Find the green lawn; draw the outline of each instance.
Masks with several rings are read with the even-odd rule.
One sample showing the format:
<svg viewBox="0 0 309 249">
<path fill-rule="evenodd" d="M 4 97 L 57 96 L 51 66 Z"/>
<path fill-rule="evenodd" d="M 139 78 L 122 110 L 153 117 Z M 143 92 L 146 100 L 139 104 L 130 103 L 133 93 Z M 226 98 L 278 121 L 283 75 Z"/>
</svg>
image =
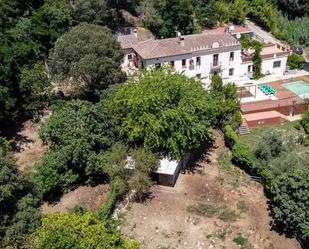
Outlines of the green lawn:
<svg viewBox="0 0 309 249">
<path fill-rule="evenodd" d="M 256 128 L 250 129 L 250 133 L 245 135 L 240 136 L 240 139 L 244 142 L 248 144 L 252 149 L 254 149 L 256 145 L 260 140 L 264 134 L 271 130 L 277 129 L 284 130 L 284 134 L 287 136 L 291 135 L 296 138 L 300 135 L 305 135 L 305 133 L 301 130 L 296 129 L 295 126 L 298 122 L 299 121 L 294 121 L 296 122 L 286 122 L 281 124 L 275 125 L 271 125 L 263 126 Z M 309 150 L 309 148 L 307 148 L 302 145 L 297 145 L 297 149 L 298 151 Z"/>
</svg>

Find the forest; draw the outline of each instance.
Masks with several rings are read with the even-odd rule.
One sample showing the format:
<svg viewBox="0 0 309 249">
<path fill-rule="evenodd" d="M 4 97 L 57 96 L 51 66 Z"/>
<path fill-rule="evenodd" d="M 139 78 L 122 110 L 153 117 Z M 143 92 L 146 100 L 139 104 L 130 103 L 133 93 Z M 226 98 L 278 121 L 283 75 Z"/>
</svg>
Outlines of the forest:
<svg viewBox="0 0 309 249">
<path fill-rule="evenodd" d="M 152 184 L 150 175 L 158 163 L 158 154 L 178 159 L 185 153 L 195 150 L 212 139 L 212 129 L 221 129 L 227 125 L 235 129 L 240 123 L 240 108 L 234 83 L 223 85 L 221 78 L 214 77 L 210 91 L 204 91 L 200 83 L 168 68 L 144 72 L 138 77 L 138 83 L 133 79 L 128 80 L 121 70 L 123 53 L 114 34 L 119 27 L 131 25 L 121 16 L 124 10 L 138 17 L 138 24 L 149 29 L 158 37 L 174 37 L 177 30 L 186 35 L 199 32 L 205 27 L 213 27 L 226 23 L 244 24 L 246 18 L 251 18 L 278 37 L 291 44 L 309 45 L 309 7 L 307 1 L 277 0 L 217 0 L 178 0 L 142 1 L 84 0 L 69 1 L 65 0 L 1 0 L 0 5 L 0 187 L 0 248 L 140 248 L 139 242 L 127 238 L 117 230 L 117 223 L 110 219 L 115 203 L 134 189 L 134 200 L 143 200 Z M 299 206 L 299 198 L 308 198 L 308 171 L 298 168 L 294 171 L 288 171 L 278 177 L 272 171 L 271 190 L 274 200 L 276 218 L 304 240 L 308 240 L 309 235 L 308 212 Z M 41 162 L 23 171 L 19 171 L 13 156 L 14 148 L 13 142 L 6 137 L 6 130 L 26 119 L 39 117 L 44 110 L 51 110 L 53 114 L 41 127 L 40 138 L 49 148 Z M 112 190 L 103 206 L 94 212 L 77 208 L 66 214 L 56 214 L 42 215 L 39 208 L 43 201 L 56 193 L 62 193 L 76 185 L 94 185 L 100 182 L 109 182 Z M 293 185 L 294 178 L 300 180 L 301 187 L 307 195 L 288 199 L 288 206 L 280 205 L 286 196 L 285 190 Z M 129 155 L 135 160 L 136 170 L 129 173 L 123 168 Z M 249 148 L 238 144 L 233 152 L 241 154 Z M 274 153 L 267 151 L 268 160 L 274 160 L 282 151 Z M 304 215 L 305 220 L 295 219 L 295 210 L 300 210 Z M 300 125 L 308 132 L 308 113 Z M 265 169 L 262 160 L 258 167 Z M 282 178 L 290 180 L 282 185 Z M 269 142 L 275 137 L 264 139 Z M 256 158 L 261 156 L 257 150 Z"/>
</svg>

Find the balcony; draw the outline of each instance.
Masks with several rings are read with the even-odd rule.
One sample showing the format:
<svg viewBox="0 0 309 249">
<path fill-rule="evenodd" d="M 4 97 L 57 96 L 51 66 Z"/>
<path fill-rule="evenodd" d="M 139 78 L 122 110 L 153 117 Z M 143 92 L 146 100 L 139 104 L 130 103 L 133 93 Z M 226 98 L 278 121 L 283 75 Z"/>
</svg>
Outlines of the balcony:
<svg viewBox="0 0 309 249">
<path fill-rule="evenodd" d="M 220 62 L 214 62 L 216 63 L 212 62 L 210 66 L 211 71 L 221 71 L 222 69 L 222 63 Z"/>
</svg>

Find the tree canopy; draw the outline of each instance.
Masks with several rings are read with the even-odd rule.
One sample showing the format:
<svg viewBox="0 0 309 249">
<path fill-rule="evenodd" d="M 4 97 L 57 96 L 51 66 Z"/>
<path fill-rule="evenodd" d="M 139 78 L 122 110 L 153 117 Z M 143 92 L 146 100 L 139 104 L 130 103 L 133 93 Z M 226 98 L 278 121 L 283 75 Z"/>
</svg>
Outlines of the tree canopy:
<svg viewBox="0 0 309 249">
<path fill-rule="evenodd" d="M 215 125 L 219 127 L 222 127 L 229 124 L 233 127 L 238 127 L 241 122 L 240 103 L 239 103 L 237 90 L 235 84 L 231 83 L 225 84 L 224 85 L 222 79 L 218 76 L 213 76 L 210 88 L 210 93 L 212 101 L 213 101 L 212 106 L 214 115 Z"/>
<path fill-rule="evenodd" d="M 41 215 L 38 209 L 41 202 L 41 195 L 37 185 L 33 180 L 30 174 L 26 172 L 20 172 L 15 164 L 13 157 L 6 147 L 0 143 L 0 194 L 0 245 L 3 249 L 7 246 L 11 246 L 18 249 L 27 239 L 27 235 L 32 232 L 33 232 L 37 225 L 39 225 Z"/>
<path fill-rule="evenodd" d="M 300 237 L 304 239 L 308 242 L 309 238 L 308 234 L 306 233 L 306 229 L 309 225 L 309 214 L 308 210 L 309 200 L 309 181 L 308 183 L 309 175 L 309 171 L 308 167 L 291 167 L 287 172 L 282 174 L 276 178 L 272 183 L 272 187 L 270 191 L 272 195 L 274 208 L 273 209 L 276 218 L 280 221 L 285 224 L 287 228 L 291 230 L 300 235 Z"/>
<path fill-rule="evenodd" d="M 109 27 L 110 29 L 115 30 L 121 22 L 121 16 L 118 10 L 112 6 L 112 1 L 106 0 L 78 0 L 75 4 L 75 11 L 76 19 L 80 22 L 84 22 L 96 24 Z"/>
<path fill-rule="evenodd" d="M 280 10 L 281 10 L 286 14 L 287 14 L 291 17 L 299 17 L 309 15 L 309 4 L 307 0 L 296 0 L 298 1 L 292 0 L 274 0 Z"/>
<path fill-rule="evenodd" d="M 109 109 L 112 114 L 116 125 L 116 129 L 123 140 L 132 147 L 142 146 L 150 149 L 155 152 L 159 152 L 176 158 L 198 147 L 210 137 L 209 128 L 211 124 L 212 113 L 211 112 L 211 99 L 200 83 L 193 79 L 172 71 L 168 72 L 169 69 L 164 68 L 145 72 L 135 80 L 131 80 L 116 91 L 115 95 L 109 103 Z"/>
<path fill-rule="evenodd" d="M 131 249 L 139 249 L 139 243 L 135 241 L 126 239 L 118 232 L 114 230 L 109 230 L 104 222 L 98 219 L 94 214 L 88 212 L 84 214 L 70 213 L 72 214 L 58 213 L 50 214 L 43 218 L 42 222 L 42 226 L 37 229 L 33 236 L 33 241 L 32 248 L 37 249 L 75 249 L 82 248 L 80 249 L 93 248 L 104 249 L 108 248 Z"/>
<path fill-rule="evenodd" d="M 71 5 L 64 0 L 50 1 L 32 0 L 34 1 L 5 0 L 0 2 L 0 21 L 1 25 L 0 36 L 0 103 L 0 123 L 8 123 L 16 118 L 20 117 L 24 110 L 33 110 L 34 107 L 38 108 L 44 106 L 46 100 L 44 97 L 46 90 L 47 82 L 40 79 L 32 74 L 38 73 L 43 76 L 43 67 L 34 64 L 41 64 L 47 56 L 48 51 L 53 45 L 55 41 L 61 34 L 69 29 L 74 24 L 73 17 L 73 9 Z M 42 73 L 38 72 L 39 67 Z M 42 99 L 43 103 L 39 103 Z"/>
<path fill-rule="evenodd" d="M 49 120 L 43 125 L 40 131 L 40 135 L 44 143 L 49 144 L 50 150 L 44 157 L 42 163 L 37 164 L 37 178 L 40 183 L 44 193 L 57 189 L 64 190 L 76 183 L 89 183 L 106 180 L 104 166 L 104 153 L 112 144 L 114 139 L 113 130 L 113 123 L 107 111 L 101 108 L 99 109 L 94 105 L 87 101 L 73 100 L 72 101 L 60 102 L 53 107 L 53 114 Z"/>
<path fill-rule="evenodd" d="M 274 33 L 278 33 L 278 12 L 272 0 L 231 0 L 213 0 L 205 1 L 201 0 L 189 1 L 185 0 L 179 1 L 159 1 L 141 0 L 138 4 L 134 4 L 136 11 L 140 16 L 141 20 L 141 24 L 147 27 L 159 37 L 174 37 L 177 31 L 178 31 L 184 34 L 190 34 L 198 32 L 206 26 L 211 27 L 228 23 L 244 24 L 246 17 L 254 18 L 258 23 Z"/>
<path fill-rule="evenodd" d="M 75 86 L 79 89 L 87 92 L 94 93 L 105 88 L 110 84 L 122 82 L 123 78 L 123 74 L 120 67 L 123 57 L 123 53 L 121 48 L 115 37 L 108 28 L 92 24 L 83 23 L 73 28 L 56 41 L 54 48 L 51 51 L 49 58 L 49 65 L 51 74 L 54 80 L 60 80 L 66 83 L 70 81 L 70 84 Z M 70 80 L 71 76 L 74 80 Z"/>
</svg>

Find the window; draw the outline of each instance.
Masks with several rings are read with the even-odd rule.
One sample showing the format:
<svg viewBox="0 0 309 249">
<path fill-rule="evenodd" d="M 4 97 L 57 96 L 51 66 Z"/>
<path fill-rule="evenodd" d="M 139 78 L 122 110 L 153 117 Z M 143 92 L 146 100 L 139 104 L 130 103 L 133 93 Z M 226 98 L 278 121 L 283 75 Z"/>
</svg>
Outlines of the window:
<svg viewBox="0 0 309 249">
<path fill-rule="evenodd" d="M 199 73 L 200 74 L 196 74 L 196 78 L 201 79 L 201 74 Z"/>
<path fill-rule="evenodd" d="M 200 66 L 201 64 L 201 57 L 196 57 L 196 66 Z"/>
<path fill-rule="evenodd" d="M 127 60 L 132 60 L 133 57 L 132 54 L 128 54 L 127 58 L 129 59 Z"/>
<path fill-rule="evenodd" d="M 234 61 L 234 52 L 230 52 L 230 61 Z"/>
<path fill-rule="evenodd" d="M 186 59 L 183 59 L 182 62 L 182 67 L 186 67 Z"/>
<path fill-rule="evenodd" d="M 233 76 L 234 74 L 234 68 L 230 68 L 232 69 L 229 69 L 229 76 Z"/>
<path fill-rule="evenodd" d="M 173 67 L 175 66 L 175 62 L 174 61 L 170 61 L 170 66 Z"/>
<path fill-rule="evenodd" d="M 248 70 L 248 72 L 252 72 L 253 67 L 251 66 L 253 65 L 249 65 L 248 68 L 247 72 Z"/>
<path fill-rule="evenodd" d="M 213 57 L 213 66 L 218 66 L 218 61 L 219 55 L 218 54 L 214 54 Z"/>
<path fill-rule="evenodd" d="M 273 68 L 280 68 L 281 66 L 281 61 L 274 61 L 273 64 Z"/>
</svg>

